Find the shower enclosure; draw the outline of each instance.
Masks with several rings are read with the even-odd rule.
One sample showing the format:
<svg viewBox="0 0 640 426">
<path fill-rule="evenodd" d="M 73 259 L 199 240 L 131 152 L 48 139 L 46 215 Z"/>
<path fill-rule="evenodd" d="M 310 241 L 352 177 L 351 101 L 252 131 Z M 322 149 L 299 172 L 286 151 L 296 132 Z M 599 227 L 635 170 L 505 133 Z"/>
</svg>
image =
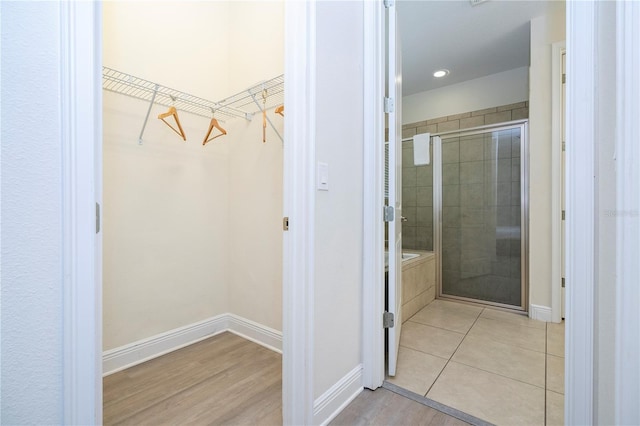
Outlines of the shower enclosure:
<svg viewBox="0 0 640 426">
<path fill-rule="evenodd" d="M 432 138 L 434 155 L 433 184 L 434 249 L 438 255 L 438 297 L 478 301 L 489 304 L 526 311 L 527 301 L 527 266 L 526 262 L 527 232 L 527 212 L 526 151 L 527 120 L 495 126 L 488 126 L 469 131 L 446 132 Z"/>
</svg>

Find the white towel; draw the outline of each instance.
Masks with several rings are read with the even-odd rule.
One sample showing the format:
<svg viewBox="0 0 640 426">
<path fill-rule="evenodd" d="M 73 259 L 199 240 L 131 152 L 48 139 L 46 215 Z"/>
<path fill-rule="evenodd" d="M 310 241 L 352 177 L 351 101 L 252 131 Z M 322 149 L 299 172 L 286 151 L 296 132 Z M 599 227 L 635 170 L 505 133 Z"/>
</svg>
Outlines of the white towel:
<svg viewBox="0 0 640 426">
<path fill-rule="evenodd" d="M 424 165 L 428 165 L 430 162 L 430 154 L 429 149 L 430 133 L 424 133 L 413 136 L 414 163 L 415 166 Z"/>
</svg>

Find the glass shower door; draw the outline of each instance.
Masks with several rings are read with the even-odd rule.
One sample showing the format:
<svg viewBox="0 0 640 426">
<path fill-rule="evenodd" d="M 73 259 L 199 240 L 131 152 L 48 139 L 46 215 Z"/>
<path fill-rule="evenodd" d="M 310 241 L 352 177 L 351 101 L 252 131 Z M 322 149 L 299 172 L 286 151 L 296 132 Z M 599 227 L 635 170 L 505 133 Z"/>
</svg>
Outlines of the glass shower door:
<svg viewBox="0 0 640 426">
<path fill-rule="evenodd" d="M 441 199 L 439 205 L 441 209 L 440 234 L 440 295 L 446 297 L 469 299 L 521 309 L 525 307 L 525 278 L 523 264 L 523 215 L 524 187 L 521 166 L 525 123 L 514 126 L 443 136 L 441 144 Z"/>
</svg>

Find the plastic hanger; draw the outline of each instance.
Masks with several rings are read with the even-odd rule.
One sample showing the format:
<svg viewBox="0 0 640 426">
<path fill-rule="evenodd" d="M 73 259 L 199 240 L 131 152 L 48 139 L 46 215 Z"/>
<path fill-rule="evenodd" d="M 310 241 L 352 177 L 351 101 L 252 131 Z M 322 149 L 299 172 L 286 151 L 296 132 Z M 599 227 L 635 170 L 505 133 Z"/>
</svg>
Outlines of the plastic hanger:
<svg viewBox="0 0 640 426">
<path fill-rule="evenodd" d="M 203 146 L 207 144 L 209 142 L 218 137 L 223 136 L 227 134 L 226 130 L 220 126 L 220 125 L 216 118 L 212 117 L 210 123 L 208 130 L 203 140 L 202 144 Z M 210 138 L 209 137 L 211 134 L 214 128 L 218 129 L 221 133 L 217 135 Z"/>
<path fill-rule="evenodd" d="M 284 117 L 284 105 L 279 105 L 281 106 L 276 107 L 275 112 L 274 110 L 275 113 L 280 115 Z"/>
<path fill-rule="evenodd" d="M 171 106 L 167 112 L 162 114 L 158 115 L 158 119 L 161 119 L 166 124 L 174 131 L 186 141 L 186 136 L 182 127 L 180 123 L 177 111 L 175 107 Z M 179 130 L 176 130 L 169 122 L 164 119 L 171 116 L 173 116 L 177 125 Z"/>
</svg>

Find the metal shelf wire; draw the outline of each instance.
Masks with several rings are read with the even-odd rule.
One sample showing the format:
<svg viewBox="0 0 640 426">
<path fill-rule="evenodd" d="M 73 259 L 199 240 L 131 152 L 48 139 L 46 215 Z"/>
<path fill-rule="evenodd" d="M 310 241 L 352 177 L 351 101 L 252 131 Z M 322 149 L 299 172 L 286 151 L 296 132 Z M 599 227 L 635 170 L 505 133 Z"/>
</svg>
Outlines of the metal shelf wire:
<svg viewBox="0 0 640 426">
<path fill-rule="evenodd" d="M 263 104 L 262 93 L 266 89 L 267 109 L 274 107 L 284 102 L 284 76 L 282 75 L 257 84 L 239 93 L 218 102 L 208 100 L 137 77 L 103 66 L 103 89 L 109 91 L 121 94 L 156 104 L 168 107 L 175 106 L 178 111 L 184 111 L 204 117 L 210 118 L 213 112 L 232 118 L 243 118 L 250 120 L 253 114 L 260 111 Z M 260 105 L 256 105 L 253 96 Z"/>
</svg>

